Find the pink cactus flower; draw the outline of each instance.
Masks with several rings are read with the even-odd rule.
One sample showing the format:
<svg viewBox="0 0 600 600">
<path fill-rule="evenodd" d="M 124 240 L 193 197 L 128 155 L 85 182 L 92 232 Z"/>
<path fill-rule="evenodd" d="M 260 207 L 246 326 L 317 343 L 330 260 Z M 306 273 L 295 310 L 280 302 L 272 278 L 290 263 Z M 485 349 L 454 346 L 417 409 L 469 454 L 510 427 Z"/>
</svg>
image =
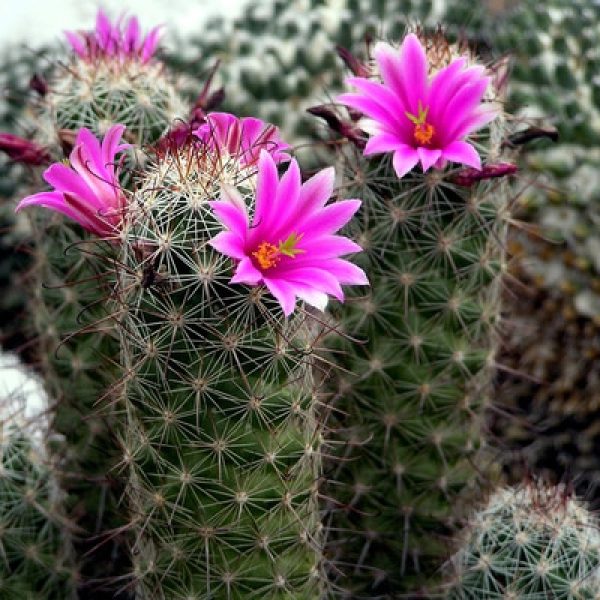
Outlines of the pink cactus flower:
<svg viewBox="0 0 600 600">
<path fill-rule="evenodd" d="M 54 191 L 41 192 L 23 199 L 16 208 L 16 212 L 30 206 L 40 206 L 57 211 L 76 221 L 93 234 L 102 238 L 109 238 L 118 235 L 126 203 L 126 199 L 118 180 L 119 167 L 115 161 L 115 155 L 131 145 L 119 143 L 125 128 L 123 125 L 114 125 L 108 131 L 101 144 L 88 129 L 81 129 L 77 136 L 76 144 L 69 156 L 70 167 L 61 162 L 52 165 L 44 172 L 44 178 L 47 183 L 54 187 Z"/>
<path fill-rule="evenodd" d="M 127 60 L 135 59 L 143 64 L 148 63 L 156 51 L 160 40 L 160 30 L 162 26 L 155 27 L 143 38 L 138 19 L 134 16 L 129 18 L 123 27 L 124 14 L 121 15 L 113 26 L 104 11 L 98 10 L 95 31 L 87 32 L 64 32 L 67 40 L 74 52 L 84 60 L 90 62 L 94 62 L 99 59 L 108 58 L 115 59 L 121 63 Z"/>
<path fill-rule="evenodd" d="M 264 122 L 256 118 L 248 117 L 240 119 L 231 114 L 220 112 L 212 112 L 207 115 L 205 121 L 193 133 L 209 148 L 217 150 L 221 153 L 225 151 L 232 157 L 239 161 L 241 166 L 249 166 L 257 163 L 262 149 L 270 153 L 276 163 L 290 160 L 290 155 L 284 152 L 292 147 L 281 140 L 279 130 L 276 126 Z"/>
<path fill-rule="evenodd" d="M 408 34 L 398 50 L 384 42 L 379 42 L 374 49 L 374 54 L 383 83 L 356 76 L 345 80 L 359 92 L 340 94 L 338 101 L 366 115 L 360 122 L 362 129 L 370 135 L 364 151 L 365 155 L 393 152 L 393 165 L 398 177 L 402 177 L 420 162 L 424 172 L 433 167 L 440 169 L 449 161 L 460 163 L 477 169 L 481 168 L 481 159 L 476 149 L 464 138 L 493 120 L 499 111 L 492 103 L 481 102 L 492 77 L 485 76 L 485 66 L 467 66 L 467 56 L 459 57 L 440 70 L 430 80 L 426 51 L 416 35 Z"/>
<path fill-rule="evenodd" d="M 324 169 L 302 184 L 300 171 L 296 160 L 292 160 L 285 174 L 279 180 L 275 158 L 263 149 L 258 158 L 257 188 L 253 214 L 250 218 L 245 200 L 237 190 L 230 186 L 223 186 L 222 199 L 209 203 L 226 230 L 216 235 L 210 243 L 213 247 L 238 263 L 231 283 L 244 283 L 250 285 L 264 285 L 280 304 L 286 317 L 293 313 L 297 297 L 322 311 L 326 307 L 329 294 L 343 302 L 342 284 L 368 285 L 367 278 L 363 270 L 339 256 L 362 250 L 356 243 L 335 233 L 350 220 L 361 204 L 360 200 L 347 200 L 326 204 L 333 193 L 334 168 Z"/>
</svg>

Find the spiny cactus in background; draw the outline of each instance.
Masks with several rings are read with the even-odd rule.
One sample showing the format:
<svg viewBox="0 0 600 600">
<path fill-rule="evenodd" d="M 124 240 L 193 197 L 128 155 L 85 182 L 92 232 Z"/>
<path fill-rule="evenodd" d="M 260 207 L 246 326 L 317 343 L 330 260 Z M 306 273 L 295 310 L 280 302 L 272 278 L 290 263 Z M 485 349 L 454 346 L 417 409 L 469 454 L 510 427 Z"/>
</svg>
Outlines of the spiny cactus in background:
<svg viewBox="0 0 600 600">
<path fill-rule="evenodd" d="M 324 117 L 344 138 L 334 140 L 344 170 L 340 192 L 364 199 L 363 207 L 347 231 L 365 249 L 359 261 L 372 282 L 370 294 L 361 290 L 333 313 L 342 334 L 328 340 L 330 359 L 338 365 L 325 385 L 332 395 L 327 454 L 334 455 L 325 468 L 331 480 L 322 493 L 330 499 L 329 543 L 335 583 L 350 597 L 399 597 L 412 593 L 429 594 L 432 576 L 445 554 L 445 539 L 476 489 L 482 465 L 472 464 L 484 443 L 480 410 L 487 402 L 498 328 L 500 279 L 505 272 L 504 249 L 511 187 L 503 176 L 514 171 L 514 165 L 502 161 L 501 144 L 507 132 L 502 106 L 506 81 L 505 62 L 483 67 L 465 45 L 450 44 L 439 29 L 434 34 L 419 28 L 405 38 L 400 48 L 380 42 L 365 62 L 342 52 L 356 76 L 347 81 L 360 93 L 340 95 L 339 101 L 351 107 L 346 116 L 338 105 L 316 107 L 313 112 Z M 466 164 L 468 168 L 447 165 L 448 161 Z"/>
<path fill-rule="evenodd" d="M 442 21 L 453 38 L 461 32 L 476 33 L 489 13 L 483 3 L 466 3 L 461 0 L 436 1 L 431 0 L 350 0 L 340 2 L 328 0 L 249 2 L 239 19 L 217 18 L 208 22 L 198 38 L 181 40 L 177 55 L 168 56 L 167 61 L 181 70 L 198 74 L 202 68 L 207 69 L 215 58 L 221 59 L 216 78 L 228 91 L 223 108 L 238 115 L 255 115 L 281 127 L 283 136 L 294 145 L 303 161 L 315 164 L 314 141 L 320 138 L 321 128 L 304 112 L 308 108 L 324 102 L 343 89 L 342 79 L 335 56 L 335 46 L 354 47 L 368 34 L 393 39 L 401 36 L 407 24 L 415 19 L 433 28 Z M 308 150 L 301 147 L 308 142 Z"/>
<path fill-rule="evenodd" d="M 333 168 L 323 171 L 301 185 L 299 167 L 293 159 L 280 181 L 275 165 L 287 158 L 274 128 L 253 119 L 237 120 L 229 115 L 213 114 L 197 132 L 197 140 L 168 147 L 139 183 L 121 239 L 116 302 L 121 324 L 121 353 L 125 373 L 123 393 L 128 422 L 123 434 L 123 467 L 129 470 L 128 496 L 137 534 L 133 552 L 136 597 L 144 600 L 205 598 L 235 600 L 255 598 L 317 600 L 323 592 L 322 535 L 316 489 L 321 475 L 321 429 L 317 416 L 318 390 L 314 380 L 315 346 L 321 327 L 306 309 L 293 310 L 297 297 L 323 309 L 329 293 L 343 299 L 340 283 L 366 283 L 365 274 L 338 255 L 359 250 L 357 244 L 334 234 L 360 206 L 357 200 L 325 205 L 333 191 Z"/>
<path fill-rule="evenodd" d="M 29 311 L 33 332 L 38 338 L 38 358 L 54 413 L 51 429 L 66 439 L 60 447 L 61 484 L 66 493 L 66 513 L 84 532 L 74 543 L 82 558 L 81 593 L 87 594 L 129 568 L 121 550 L 121 536 L 111 534 L 124 528 L 124 516 L 117 507 L 122 490 L 118 477 L 112 471 L 120 452 L 114 434 L 117 410 L 111 388 L 121 374 L 118 368 L 119 352 L 115 324 L 104 310 L 103 300 L 113 292 L 104 274 L 108 263 L 115 259 L 114 235 L 125 203 L 116 161 L 131 168 L 142 155 L 142 146 L 156 142 L 168 129 L 174 116 L 185 116 L 183 100 L 179 97 L 174 81 L 163 63 L 153 56 L 158 44 L 158 28 L 142 37 L 136 17 L 112 24 L 100 10 L 95 31 L 81 34 L 66 33 L 73 53 L 68 68 L 57 66 L 47 83 L 40 81 L 36 88 L 39 99 L 29 107 L 35 117 L 33 140 L 22 140 L 22 148 L 36 144 L 50 156 L 60 157 L 69 152 L 70 166 L 55 163 L 45 171 L 44 178 L 56 191 L 38 193 L 20 202 L 19 208 L 38 204 L 58 212 L 31 211 L 35 263 L 28 273 L 30 293 Z M 131 153 L 115 158 L 126 146 L 118 142 L 124 131 L 139 146 L 135 158 Z M 101 147 L 93 132 L 106 133 Z"/>
<path fill-rule="evenodd" d="M 40 444 L 36 447 L 30 432 L 13 424 L 0 422 L 0 599 L 5 600 L 77 600 L 78 566 L 72 549 L 71 538 L 77 528 L 64 517 L 62 506 L 62 493 L 53 475 L 53 470 L 41 453 Z"/>
<path fill-rule="evenodd" d="M 510 236 L 511 272 L 523 285 L 511 286 L 507 299 L 507 327 L 499 360 L 507 368 L 500 373 L 496 405 L 502 410 L 491 413 L 494 429 L 516 452 L 504 454 L 510 482 L 520 481 L 524 466 L 558 483 L 567 472 L 576 481 L 576 492 L 586 497 L 594 508 L 600 507 L 598 489 L 600 466 L 596 450 L 600 423 L 600 398 L 598 394 L 598 327 L 600 316 L 600 274 L 598 224 L 600 193 L 600 82 L 599 78 L 600 4 L 583 0 L 570 2 L 525 0 L 496 23 L 494 45 L 499 53 L 513 48 L 515 57 L 509 101 L 522 130 L 537 126 L 539 134 L 558 135 L 558 141 L 538 140 L 521 153 L 520 168 L 523 191 L 516 216 L 530 225 L 513 229 Z M 518 414 L 504 419 L 507 410 Z"/>
<path fill-rule="evenodd" d="M 549 487 L 539 481 L 531 481 L 514 488 L 499 488 L 491 495 L 486 506 L 474 514 L 458 541 L 459 547 L 445 566 L 447 589 L 445 599 L 450 600 L 503 600 L 509 598 L 524 600 L 596 600 L 600 595 L 600 530 L 597 518 L 562 485 Z"/>
</svg>

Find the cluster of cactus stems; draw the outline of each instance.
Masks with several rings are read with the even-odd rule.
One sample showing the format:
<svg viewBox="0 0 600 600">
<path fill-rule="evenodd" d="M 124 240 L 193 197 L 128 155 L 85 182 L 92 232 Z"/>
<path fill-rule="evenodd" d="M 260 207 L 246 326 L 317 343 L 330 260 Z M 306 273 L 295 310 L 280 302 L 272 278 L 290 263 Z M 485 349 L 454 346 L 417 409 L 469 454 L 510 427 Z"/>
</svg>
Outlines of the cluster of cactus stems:
<svg viewBox="0 0 600 600">
<path fill-rule="evenodd" d="M 209 93 L 210 75 L 193 105 L 184 99 L 181 82 L 156 55 L 160 29 L 142 36 L 136 17 L 111 22 L 100 10 L 95 32 L 66 34 L 73 56 L 44 79 L 35 77 L 24 121 L 26 136 L 0 138 L 7 154 L 34 169 L 54 163 L 42 175 L 53 189 L 28 196 L 17 205 L 31 215 L 34 264 L 29 273 L 29 327 L 38 335 L 38 361 L 51 402 L 51 445 L 37 450 L 21 429 L 3 427 L 0 451 L 0 598 L 191 600 L 393 598 L 450 594 L 447 598 L 516 597 L 592 598 L 598 596 L 596 523 L 581 505 L 564 496 L 559 516 L 557 494 L 539 486 L 497 491 L 483 512 L 472 512 L 495 482 L 497 459 L 484 429 L 498 342 L 502 335 L 500 308 L 516 158 L 506 153 L 508 62 L 484 62 L 465 41 L 448 41 L 443 27 L 430 28 L 432 15 L 386 42 L 367 44 L 365 56 L 353 56 L 358 37 L 349 26 L 343 29 L 348 49 L 338 51 L 352 74 L 342 95 L 310 110 L 331 128 L 323 155 L 334 167 L 304 173 L 275 126 L 246 116 L 213 111 L 223 92 Z M 334 87 L 349 73 L 329 45 Z M 445 572 L 439 569 L 457 543 L 461 545 Z M 313 2 L 311 15 L 328 15 L 325 4 Z M 464 533 L 450 541 L 466 520 Z"/>
</svg>

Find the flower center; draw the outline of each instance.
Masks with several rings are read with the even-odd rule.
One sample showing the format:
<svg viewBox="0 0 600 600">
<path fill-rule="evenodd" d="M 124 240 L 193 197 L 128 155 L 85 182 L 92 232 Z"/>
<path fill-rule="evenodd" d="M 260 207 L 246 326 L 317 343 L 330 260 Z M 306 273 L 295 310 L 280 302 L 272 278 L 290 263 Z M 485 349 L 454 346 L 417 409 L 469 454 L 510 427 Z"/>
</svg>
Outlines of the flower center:
<svg viewBox="0 0 600 600">
<path fill-rule="evenodd" d="M 260 243 L 258 250 L 252 253 L 258 262 L 261 268 L 265 270 L 275 266 L 281 259 L 281 255 L 293 258 L 298 254 L 306 252 L 304 250 L 296 248 L 297 245 L 302 238 L 304 234 L 291 233 L 283 243 L 280 239 L 278 246 L 265 241 Z"/>
<path fill-rule="evenodd" d="M 423 108 L 420 100 L 419 102 L 418 109 L 419 109 L 418 116 L 415 116 L 410 113 L 406 112 L 406 116 L 413 122 L 415 126 L 413 136 L 417 143 L 421 145 L 425 145 L 430 144 L 435 133 L 435 129 L 434 126 L 426 121 L 428 111 L 430 107 Z"/>
</svg>

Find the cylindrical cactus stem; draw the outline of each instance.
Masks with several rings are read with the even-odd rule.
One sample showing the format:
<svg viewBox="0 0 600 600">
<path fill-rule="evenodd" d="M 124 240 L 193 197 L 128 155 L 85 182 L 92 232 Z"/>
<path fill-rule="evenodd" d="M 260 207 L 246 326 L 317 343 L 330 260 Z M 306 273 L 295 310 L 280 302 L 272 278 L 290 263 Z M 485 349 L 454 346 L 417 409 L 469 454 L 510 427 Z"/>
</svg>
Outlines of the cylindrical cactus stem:
<svg viewBox="0 0 600 600">
<path fill-rule="evenodd" d="M 600 596 L 600 528 L 596 516 L 574 497 L 565 485 L 549 486 L 538 480 L 532 480 L 513 488 L 497 488 L 490 496 L 486 505 L 471 516 L 466 527 L 457 540 L 459 546 L 444 568 L 446 589 L 444 597 L 448 600 L 466 600 L 518 598 L 522 600 L 532 600 L 540 598 L 562 598 L 570 600 L 594 600 Z"/>
<path fill-rule="evenodd" d="M 279 152 L 284 147 L 260 121 L 218 114 L 198 133 L 206 139 L 167 149 L 141 180 L 122 241 L 118 270 L 118 308 L 121 314 L 121 345 L 128 424 L 123 436 L 124 460 L 130 471 L 128 496 L 137 526 L 133 555 L 137 597 L 144 600 L 205 598 L 235 600 L 255 598 L 317 600 L 323 591 L 322 535 L 317 497 L 321 466 L 321 426 L 316 413 L 319 397 L 314 375 L 316 342 L 321 329 L 308 310 L 294 310 L 293 292 L 320 306 L 331 283 L 286 282 L 285 271 L 292 262 L 311 267 L 313 276 L 323 277 L 310 261 L 312 247 L 324 252 L 325 243 L 312 232 L 292 229 L 311 216 L 326 203 L 333 189 L 333 172 L 317 176 L 301 186 L 299 168 L 293 160 L 279 184 L 276 163 L 289 158 Z M 226 253 L 234 233 L 224 230 L 220 221 L 243 228 L 249 239 L 234 251 L 239 266 L 232 284 L 233 265 Z M 270 282 L 276 298 L 260 284 L 260 269 L 283 278 Z M 294 202 L 303 203 L 303 215 L 289 218 Z M 320 259 L 325 265 L 341 252 L 336 248 Z M 336 257 L 331 273 L 347 264 Z M 274 201 L 281 203 L 276 215 L 268 206 Z M 347 274 L 334 276 L 342 283 L 350 281 Z M 349 241 L 343 253 L 356 249 Z M 255 226 L 247 221 L 254 213 Z"/>
<path fill-rule="evenodd" d="M 462 45 L 447 43 L 441 29 L 430 35 L 418 28 L 397 45 L 377 42 L 371 57 L 348 83 L 359 92 L 344 94 L 337 100 L 349 107 L 348 114 L 334 106 L 319 109 L 330 112 L 328 122 L 347 138 L 337 141 L 344 172 L 340 188 L 342 194 L 361 197 L 364 205 L 347 230 L 365 251 L 359 258 L 372 283 L 370 293 L 357 293 L 333 313 L 343 334 L 330 337 L 331 360 L 339 365 L 328 383 L 332 398 L 326 470 L 331 480 L 323 495 L 333 498 L 329 523 L 331 550 L 343 576 L 335 580 L 352 597 L 399 597 L 413 593 L 428 594 L 437 583 L 431 579 L 445 556 L 447 538 L 480 481 L 482 466 L 474 464 L 485 443 L 480 408 L 485 404 L 492 371 L 500 313 L 499 302 L 510 189 L 505 176 L 516 169 L 502 158 L 501 146 L 506 127 L 500 104 L 506 79 L 501 65 L 485 67 Z"/>
</svg>

